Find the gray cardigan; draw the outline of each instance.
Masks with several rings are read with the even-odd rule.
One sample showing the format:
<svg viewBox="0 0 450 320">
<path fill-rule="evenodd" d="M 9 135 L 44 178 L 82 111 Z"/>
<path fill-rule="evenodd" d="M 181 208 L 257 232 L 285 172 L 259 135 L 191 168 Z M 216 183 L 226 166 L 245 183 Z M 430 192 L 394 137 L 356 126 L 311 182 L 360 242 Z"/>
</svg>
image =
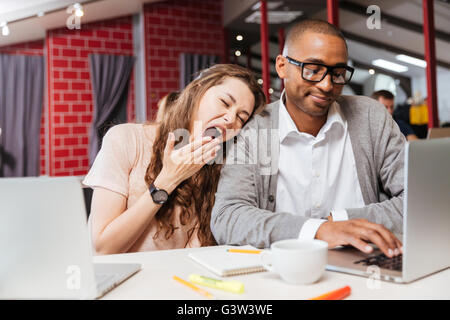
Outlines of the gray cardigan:
<svg viewBox="0 0 450 320">
<path fill-rule="evenodd" d="M 228 152 L 226 163 L 222 169 L 211 217 L 211 230 L 218 244 L 252 245 L 259 248 L 268 247 L 274 241 L 291 238 L 297 238 L 304 223 L 309 217 L 286 212 L 275 212 L 279 147 L 278 127 L 279 101 L 269 105 L 249 122 L 237 137 L 237 141 Z M 364 219 L 383 225 L 395 233 L 401 233 L 403 221 L 403 187 L 404 147 L 405 139 L 398 127 L 384 106 L 372 99 L 361 96 L 340 96 L 337 101 L 348 124 L 348 129 L 355 158 L 357 173 L 365 205 L 361 208 L 346 208 L 349 219 Z M 324 213 L 324 218 L 330 213 Z"/>
</svg>

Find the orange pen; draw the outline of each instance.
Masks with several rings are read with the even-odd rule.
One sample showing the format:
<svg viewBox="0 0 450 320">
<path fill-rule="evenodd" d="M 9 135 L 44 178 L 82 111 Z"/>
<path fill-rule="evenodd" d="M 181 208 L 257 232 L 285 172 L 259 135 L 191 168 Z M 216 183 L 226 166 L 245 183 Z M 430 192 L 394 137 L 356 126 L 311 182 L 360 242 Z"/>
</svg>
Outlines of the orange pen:
<svg viewBox="0 0 450 320">
<path fill-rule="evenodd" d="M 311 300 L 341 300 L 345 298 L 350 295 L 351 291 L 351 288 L 348 286 L 346 286 L 341 288 L 324 294 L 314 298 L 310 299 Z"/>
<path fill-rule="evenodd" d="M 210 293 L 207 291 L 200 288 L 189 282 L 182 279 L 177 276 L 173 276 L 172 278 L 182 284 L 190 288 L 200 294 L 210 299 L 214 299 L 214 296 Z"/>
</svg>

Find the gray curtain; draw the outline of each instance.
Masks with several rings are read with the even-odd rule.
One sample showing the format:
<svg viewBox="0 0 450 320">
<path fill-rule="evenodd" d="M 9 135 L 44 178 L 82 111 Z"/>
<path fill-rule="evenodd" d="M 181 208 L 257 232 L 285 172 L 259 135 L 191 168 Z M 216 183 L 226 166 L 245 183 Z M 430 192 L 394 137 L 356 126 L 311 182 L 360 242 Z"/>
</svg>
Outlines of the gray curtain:
<svg viewBox="0 0 450 320">
<path fill-rule="evenodd" d="M 180 65 L 180 78 L 179 80 L 180 90 L 184 89 L 198 74 L 198 72 L 220 62 L 220 56 L 208 55 L 193 54 L 185 53 L 180 53 L 179 59 Z"/>
<path fill-rule="evenodd" d="M 0 176 L 9 177 L 38 176 L 40 172 L 40 129 L 43 99 L 44 81 L 44 58 L 40 56 L 0 55 L 0 126 L 1 130 L 0 143 Z"/>
<path fill-rule="evenodd" d="M 90 133 L 89 158 L 90 164 L 92 164 L 101 146 L 101 141 L 108 128 L 115 124 L 122 123 L 127 121 L 126 112 L 126 107 L 128 94 L 129 82 L 134 62 L 134 56 L 105 55 L 91 54 L 89 58 L 93 92 L 94 102 L 94 108 L 93 121 Z"/>
</svg>

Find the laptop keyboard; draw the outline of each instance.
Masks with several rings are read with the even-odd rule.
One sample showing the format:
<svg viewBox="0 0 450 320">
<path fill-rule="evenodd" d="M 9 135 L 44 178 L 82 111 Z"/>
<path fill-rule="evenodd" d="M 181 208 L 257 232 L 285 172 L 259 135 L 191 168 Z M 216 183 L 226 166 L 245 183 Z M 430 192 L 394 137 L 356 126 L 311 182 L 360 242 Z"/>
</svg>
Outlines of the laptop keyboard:
<svg viewBox="0 0 450 320">
<path fill-rule="evenodd" d="M 359 264 L 361 263 L 366 266 L 375 265 L 379 266 L 381 268 L 398 271 L 402 271 L 402 255 L 399 255 L 392 258 L 390 258 L 383 254 L 380 254 L 376 256 L 369 257 L 365 259 L 354 262 L 354 264 Z"/>
</svg>

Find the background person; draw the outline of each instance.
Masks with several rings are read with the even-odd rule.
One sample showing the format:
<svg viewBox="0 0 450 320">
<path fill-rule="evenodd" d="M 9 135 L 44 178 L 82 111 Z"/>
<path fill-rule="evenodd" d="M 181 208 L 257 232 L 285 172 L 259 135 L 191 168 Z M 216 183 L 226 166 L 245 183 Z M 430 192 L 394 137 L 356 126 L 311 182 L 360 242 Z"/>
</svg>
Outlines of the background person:
<svg viewBox="0 0 450 320">
<path fill-rule="evenodd" d="M 404 135 L 408 141 L 416 140 L 420 139 L 416 135 L 412 127 L 408 123 L 401 119 L 394 117 L 394 101 L 395 97 L 390 91 L 386 90 L 380 90 L 373 93 L 371 97 L 384 105 L 390 114 L 392 116 L 393 116 L 395 121 L 398 125 L 401 131 Z"/>
</svg>

